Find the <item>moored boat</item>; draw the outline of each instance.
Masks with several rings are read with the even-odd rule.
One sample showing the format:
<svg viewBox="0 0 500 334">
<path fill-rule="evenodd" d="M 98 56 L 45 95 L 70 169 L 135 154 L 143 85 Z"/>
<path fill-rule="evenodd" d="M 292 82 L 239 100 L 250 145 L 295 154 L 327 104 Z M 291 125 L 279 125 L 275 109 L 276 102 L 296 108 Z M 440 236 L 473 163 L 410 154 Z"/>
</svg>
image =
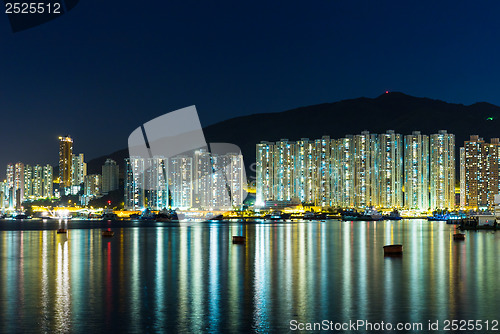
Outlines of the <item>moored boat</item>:
<svg viewBox="0 0 500 334">
<path fill-rule="evenodd" d="M 429 221 L 447 221 L 449 219 L 449 215 L 447 214 L 435 214 L 432 216 L 428 216 L 427 219 Z"/>
<path fill-rule="evenodd" d="M 376 210 L 372 208 L 367 208 L 363 214 L 361 215 L 359 220 L 370 221 L 375 221 L 382 220 L 383 218 L 382 214 Z"/>
<path fill-rule="evenodd" d="M 398 255 L 403 253 L 403 245 L 401 244 L 392 244 L 394 245 L 389 245 L 383 246 L 385 256 L 386 255 Z"/>
<path fill-rule="evenodd" d="M 358 218 L 362 215 L 356 211 L 352 210 L 346 210 L 348 211 L 343 211 L 341 214 L 341 220 L 346 221 L 361 220 Z"/>
<path fill-rule="evenodd" d="M 388 214 L 390 215 L 385 215 L 384 218 L 386 220 L 400 220 L 403 218 L 400 215 L 399 211 L 396 209 L 395 209 Z"/>
<path fill-rule="evenodd" d="M 246 241 L 246 237 L 244 236 L 233 236 L 232 239 L 232 243 L 235 244 L 244 244 Z"/>
<path fill-rule="evenodd" d="M 103 216 L 102 214 L 101 219 L 106 220 L 113 220 L 117 219 L 118 216 L 116 215 L 112 209 L 105 209 L 103 212 Z"/>
</svg>

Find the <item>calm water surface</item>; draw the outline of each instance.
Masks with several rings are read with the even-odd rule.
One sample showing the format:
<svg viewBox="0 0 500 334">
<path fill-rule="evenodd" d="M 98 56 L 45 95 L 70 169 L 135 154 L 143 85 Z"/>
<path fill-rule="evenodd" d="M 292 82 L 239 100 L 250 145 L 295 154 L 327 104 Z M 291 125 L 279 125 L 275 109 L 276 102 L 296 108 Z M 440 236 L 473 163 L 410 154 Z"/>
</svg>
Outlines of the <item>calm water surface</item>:
<svg viewBox="0 0 500 334">
<path fill-rule="evenodd" d="M 249 223 L 208 223 L 178 227 L 135 223 L 112 225 L 116 235 L 112 238 L 102 238 L 98 223 L 69 223 L 69 235 L 56 235 L 54 223 L 0 221 L 0 332 L 10 333 L 31 332 L 117 333 L 162 332 L 174 333 L 221 332 L 290 332 L 290 320 L 302 322 L 365 320 L 375 322 L 420 322 L 427 326 L 429 320 L 442 322 L 446 319 L 500 320 L 500 232 L 466 232 L 466 241 L 452 241 L 453 226 L 440 222 L 409 220 L 386 222 L 343 222 L 332 220 L 323 222 Z M 404 243 L 404 256 L 384 258 L 382 246 L 393 243 Z M 246 235 L 247 245 L 232 245 L 232 235 Z"/>
</svg>

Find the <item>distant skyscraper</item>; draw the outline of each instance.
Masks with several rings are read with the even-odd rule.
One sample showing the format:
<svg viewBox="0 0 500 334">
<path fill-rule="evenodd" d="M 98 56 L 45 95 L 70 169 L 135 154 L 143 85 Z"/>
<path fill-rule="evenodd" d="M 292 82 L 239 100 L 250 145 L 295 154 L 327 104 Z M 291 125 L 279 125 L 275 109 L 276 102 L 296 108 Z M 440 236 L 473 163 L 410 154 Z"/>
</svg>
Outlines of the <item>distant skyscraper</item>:
<svg viewBox="0 0 500 334">
<path fill-rule="evenodd" d="M 14 187 L 14 164 L 8 164 L 7 167 L 6 173 L 7 177 L 6 181 L 7 183 L 7 187 L 11 188 Z"/>
<path fill-rule="evenodd" d="M 85 162 L 84 161 L 84 155 L 85 154 L 81 153 L 78 155 L 72 155 L 72 170 L 71 168 L 72 175 L 71 173 L 72 186 L 78 186 L 84 183 L 85 177 L 87 174 L 86 167 L 87 167 Z"/>
<path fill-rule="evenodd" d="M 0 209 L 5 209 L 7 203 L 6 202 L 6 194 L 7 186 L 6 182 L 0 182 Z"/>
<path fill-rule="evenodd" d="M 205 149 L 201 149 L 194 152 L 193 190 L 193 205 L 198 208 L 209 208 L 210 206 L 211 186 L 213 167 L 210 153 Z"/>
<path fill-rule="evenodd" d="M 378 206 L 378 191 L 377 187 L 378 183 L 378 172 L 379 172 L 377 163 L 378 145 L 377 135 L 365 131 L 354 137 L 354 155 L 355 187 L 354 192 L 356 207 L 374 206 Z"/>
<path fill-rule="evenodd" d="M 337 175 L 338 179 L 335 186 L 333 188 L 337 197 L 337 202 L 340 207 L 349 208 L 355 206 L 355 181 L 354 158 L 354 138 L 351 134 L 338 140 L 335 148 L 336 154 L 332 159 L 336 160 Z"/>
<path fill-rule="evenodd" d="M 42 191 L 43 185 L 43 170 L 42 166 L 38 165 L 34 165 L 36 166 L 33 166 L 33 170 L 32 175 L 33 173 L 32 182 L 32 196 L 35 198 L 39 198 L 43 197 L 43 189 Z"/>
<path fill-rule="evenodd" d="M 42 171 L 43 175 L 42 186 L 42 197 L 46 198 L 50 198 L 53 197 L 53 168 L 51 165 L 47 165 L 45 166 L 44 166 Z"/>
<path fill-rule="evenodd" d="M 259 144 L 257 144 L 256 159 L 256 206 L 260 207 L 264 206 L 266 200 L 274 200 L 274 147 L 273 143 L 263 141 Z"/>
<path fill-rule="evenodd" d="M 245 180 L 246 182 L 245 168 L 242 154 L 233 153 L 226 154 L 228 161 L 228 165 L 224 168 L 226 175 L 226 179 L 227 187 L 229 188 L 231 201 L 230 204 L 232 207 L 239 206 L 242 204 L 246 197 L 246 192 L 244 187 L 246 187 Z"/>
<path fill-rule="evenodd" d="M 434 134 L 430 136 L 430 205 L 431 209 L 454 209 L 455 205 L 455 136 L 452 134 L 448 134 L 446 130 L 440 130 L 438 134 Z"/>
<path fill-rule="evenodd" d="M 294 174 L 294 196 L 304 203 L 315 203 L 316 172 L 317 168 L 316 163 L 316 146 L 314 142 L 306 138 L 303 138 L 295 143 L 295 150 L 294 157 L 295 155 Z"/>
<path fill-rule="evenodd" d="M 14 188 L 13 195 L 15 199 L 14 204 L 16 209 L 20 210 L 23 200 L 24 202 L 24 190 L 25 184 L 24 186 L 25 181 L 24 174 L 24 164 L 20 162 L 19 162 L 15 164 L 14 169 Z"/>
<path fill-rule="evenodd" d="M 72 168 L 73 162 L 72 158 L 73 146 L 73 141 L 71 137 L 67 136 L 65 137 L 59 137 L 59 170 L 60 184 L 60 188 L 68 188 L 72 186 Z"/>
<path fill-rule="evenodd" d="M 156 156 L 150 159 L 145 159 L 144 164 L 145 164 L 144 181 L 145 187 L 144 191 L 145 195 L 145 206 L 153 210 L 160 210 L 169 207 L 168 192 L 167 165 L 167 160 L 163 157 Z"/>
<path fill-rule="evenodd" d="M 293 159 L 294 149 L 294 143 L 290 142 L 286 139 L 282 139 L 275 143 L 274 148 L 274 192 L 273 190 L 275 200 L 282 201 L 287 201 L 292 199 L 294 193 L 293 189 L 294 179 L 294 163 Z"/>
<path fill-rule="evenodd" d="M 403 207 L 403 166 L 402 155 L 403 157 L 401 134 L 396 134 L 393 130 L 389 130 L 384 134 L 379 134 L 378 168 L 379 178 L 378 192 L 379 196 L 378 201 L 378 205 L 385 208 L 399 208 Z"/>
<path fill-rule="evenodd" d="M 331 168 L 330 170 L 331 162 L 330 156 L 331 150 L 331 140 L 329 136 L 323 136 L 322 139 L 315 140 L 316 164 L 316 181 L 315 188 L 316 192 L 315 197 L 315 205 L 320 206 L 331 206 L 331 192 L 330 188 L 331 184 Z M 294 159 L 291 160 L 293 164 Z M 288 198 L 290 201 L 292 198 Z M 294 177 L 292 173 L 292 178 Z"/>
<path fill-rule="evenodd" d="M 404 182 L 405 196 L 404 205 L 406 209 L 421 210 L 428 210 L 430 206 L 429 205 L 429 139 L 427 135 L 422 135 L 419 131 L 415 131 L 410 135 L 405 136 L 404 143 Z"/>
<path fill-rule="evenodd" d="M 192 199 L 193 195 L 192 191 L 193 175 L 193 158 L 188 156 L 180 155 L 181 156 L 176 156 L 169 159 L 168 172 L 171 186 L 170 189 L 172 200 L 171 207 L 175 209 L 177 208 L 184 209 L 191 208 L 193 203 Z"/>
<path fill-rule="evenodd" d="M 33 184 L 32 185 L 33 177 L 33 167 L 27 164 L 24 168 L 24 198 L 28 198 L 32 196 L 33 196 L 32 188 Z"/>
<path fill-rule="evenodd" d="M 90 174 L 92 175 L 87 175 L 85 176 L 84 185 L 84 196 L 88 198 L 99 197 L 102 193 L 102 179 L 101 175 L 97 174 Z"/>
<path fill-rule="evenodd" d="M 144 208 L 144 159 L 136 157 L 133 157 L 125 159 L 125 184 L 124 201 L 125 209 L 132 210 L 139 210 Z"/>
<path fill-rule="evenodd" d="M 119 167 L 115 161 L 111 159 L 107 159 L 105 163 L 102 167 L 102 191 L 105 195 L 111 191 L 119 189 Z"/>
<path fill-rule="evenodd" d="M 460 150 L 460 171 L 461 177 L 460 182 L 461 206 L 474 209 L 486 207 L 492 207 L 494 204 L 494 196 L 500 193 L 500 184 L 499 186 L 500 176 L 499 164 L 500 156 L 500 142 L 498 138 L 492 138 L 490 143 L 486 143 L 483 139 L 476 135 L 470 137 L 470 141 L 465 141 L 464 146 Z"/>
<path fill-rule="evenodd" d="M 209 205 L 209 209 L 231 209 L 232 205 L 230 194 L 230 188 L 228 182 L 228 177 L 231 177 L 231 157 L 227 155 L 212 155 L 211 159 L 213 167 L 213 173 L 210 178 L 211 179 L 210 190 Z"/>
</svg>

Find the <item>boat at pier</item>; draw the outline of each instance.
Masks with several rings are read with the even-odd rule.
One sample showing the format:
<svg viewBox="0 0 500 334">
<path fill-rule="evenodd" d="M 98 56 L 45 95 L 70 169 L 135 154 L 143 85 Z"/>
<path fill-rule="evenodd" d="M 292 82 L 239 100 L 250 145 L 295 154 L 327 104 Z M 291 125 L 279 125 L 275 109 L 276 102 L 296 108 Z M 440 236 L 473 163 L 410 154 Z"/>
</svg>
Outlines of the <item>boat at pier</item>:
<svg viewBox="0 0 500 334">
<path fill-rule="evenodd" d="M 383 217 L 381 213 L 376 210 L 372 208 L 368 208 L 362 213 L 360 213 L 356 211 L 348 210 L 350 211 L 345 211 L 341 213 L 341 219 L 344 221 L 378 221 L 383 219 Z"/>
<path fill-rule="evenodd" d="M 390 214 L 384 216 L 383 219 L 386 220 L 401 220 L 402 218 L 398 210 L 396 209 L 395 209 L 389 213 Z"/>
</svg>

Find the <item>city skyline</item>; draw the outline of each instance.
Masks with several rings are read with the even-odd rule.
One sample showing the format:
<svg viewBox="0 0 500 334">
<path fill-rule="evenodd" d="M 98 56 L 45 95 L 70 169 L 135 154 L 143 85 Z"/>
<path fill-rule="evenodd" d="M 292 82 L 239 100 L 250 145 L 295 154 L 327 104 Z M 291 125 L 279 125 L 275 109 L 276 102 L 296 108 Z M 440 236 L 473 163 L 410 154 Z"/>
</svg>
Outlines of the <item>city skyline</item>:
<svg viewBox="0 0 500 334">
<path fill-rule="evenodd" d="M 366 131 L 334 140 L 327 136 L 313 140 L 306 138 L 296 141 L 283 140 L 273 143 L 264 141 L 257 145 L 257 163 L 256 204 L 262 207 L 265 200 L 276 201 L 300 200 L 300 202 L 321 207 L 337 207 L 348 208 L 373 206 L 383 208 L 401 208 L 422 211 L 429 209 L 453 209 L 457 206 L 478 209 L 494 206 L 494 195 L 500 193 L 500 143 L 498 138 L 492 138 L 489 144 L 477 135 L 473 135 L 460 147 L 455 145 L 455 136 L 443 130 L 429 136 L 415 130 L 409 135 L 402 135 L 388 129 L 385 133 L 375 134 Z M 195 208 L 233 207 L 235 205 L 219 203 L 222 197 L 210 194 L 222 193 L 228 186 L 239 204 L 244 201 L 243 194 L 247 185 L 242 184 L 243 156 L 227 154 L 221 156 L 210 154 L 205 149 L 194 150 L 192 156 L 178 156 L 167 159 L 160 157 L 149 159 L 127 158 L 124 183 L 125 208 L 133 210 L 149 207 L 157 210 L 170 207 L 186 209 Z M 59 137 L 60 170 L 56 189 L 52 189 L 54 177 L 52 166 L 31 165 L 20 162 L 7 165 L 7 178 L 0 183 L 0 208 L 20 208 L 23 201 L 43 198 L 58 197 L 62 194 L 82 195 L 80 199 L 82 205 L 87 205 L 91 199 L 100 197 L 119 187 L 119 166 L 113 159 L 107 159 L 103 165 L 101 174 L 87 174 L 87 165 L 83 153 L 72 154 L 73 139 L 69 136 Z M 215 170 L 218 163 L 235 169 L 225 176 L 221 184 L 217 175 L 206 177 L 209 170 Z M 461 198 L 455 204 L 457 183 Z M 459 160 L 459 173 L 455 174 L 455 160 Z M 129 163 L 132 159 L 136 165 L 135 173 Z M 134 175 L 143 175 L 142 181 L 133 179 Z M 455 159 L 455 153 L 458 149 L 460 158 Z M 66 174 L 69 179 L 62 183 Z"/>
</svg>

